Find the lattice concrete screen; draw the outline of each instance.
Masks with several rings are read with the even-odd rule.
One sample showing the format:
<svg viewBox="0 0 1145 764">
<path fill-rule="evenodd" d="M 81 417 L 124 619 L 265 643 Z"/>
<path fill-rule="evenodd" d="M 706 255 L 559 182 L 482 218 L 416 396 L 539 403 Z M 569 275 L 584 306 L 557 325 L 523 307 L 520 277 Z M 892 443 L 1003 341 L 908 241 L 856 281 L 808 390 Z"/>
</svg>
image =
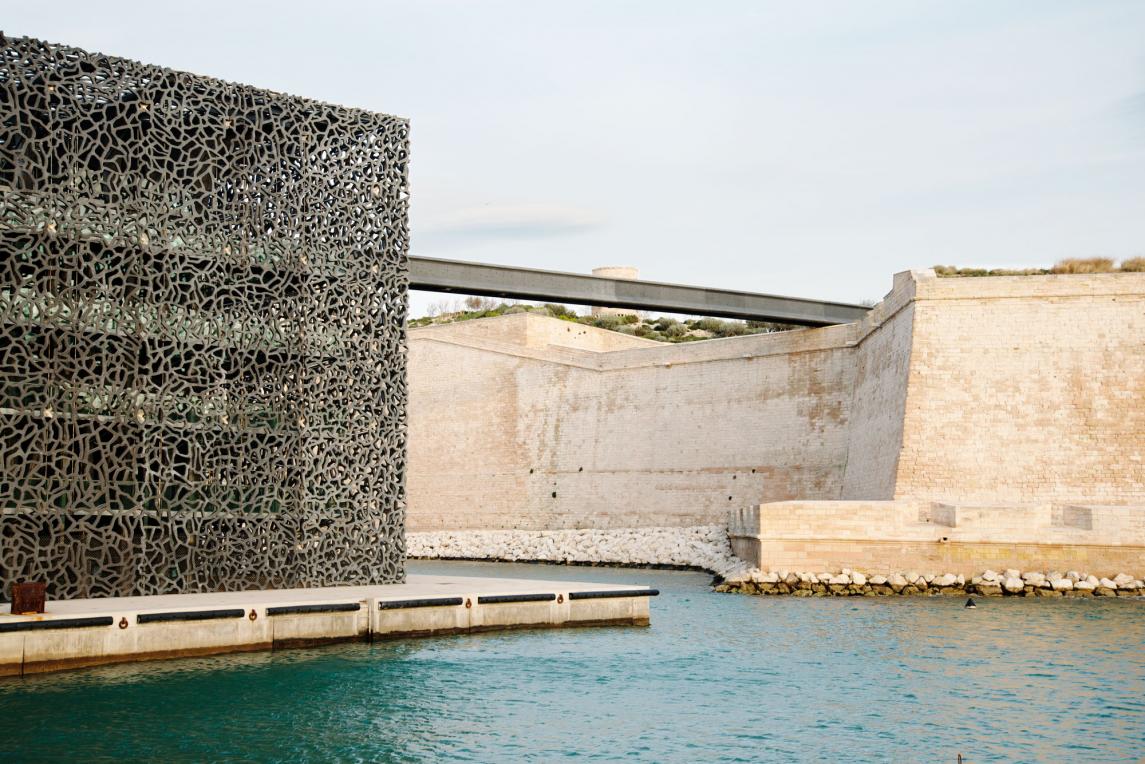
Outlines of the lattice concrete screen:
<svg viewBox="0 0 1145 764">
<path fill-rule="evenodd" d="M 46 580 L 51 598 L 392 582 L 402 579 L 406 400 L 404 325 L 407 307 L 407 121 L 395 117 L 344 108 L 33 40 L 0 38 L 0 573 L 6 596 L 14 580 Z"/>
</svg>

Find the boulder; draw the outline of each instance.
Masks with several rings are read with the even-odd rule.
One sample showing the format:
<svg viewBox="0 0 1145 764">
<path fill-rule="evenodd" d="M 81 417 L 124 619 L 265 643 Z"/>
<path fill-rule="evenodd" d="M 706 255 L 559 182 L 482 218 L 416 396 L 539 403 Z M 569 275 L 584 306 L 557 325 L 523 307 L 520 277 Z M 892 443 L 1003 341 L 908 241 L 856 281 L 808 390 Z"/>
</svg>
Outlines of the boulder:
<svg viewBox="0 0 1145 764">
<path fill-rule="evenodd" d="M 1022 578 L 1019 570 L 1015 569 L 1006 569 L 1003 575 L 1003 580 L 1009 578 Z"/>
<path fill-rule="evenodd" d="M 1073 583 L 1074 590 L 1090 592 L 1096 589 L 1097 584 L 1088 580 L 1079 580 Z"/>
<path fill-rule="evenodd" d="M 1088 582 L 1092 584 L 1094 589 L 1099 585 L 1100 581 L 1095 575 L 1089 575 L 1084 579 Z"/>
<path fill-rule="evenodd" d="M 1054 591 L 1069 591 L 1074 589 L 1074 582 L 1068 578 L 1059 577 L 1051 580 L 1050 584 Z"/>
<path fill-rule="evenodd" d="M 957 576 L 951 573 L 947 573 L 933 580 L 933 585 L 940 587 L 949 587 L 954 586 L 957 582 Z"/>
<path fill-rule="evenodd" d="M 845 573 L 842 573 L 838 575 L 830 578 L 827 583 L 833 586 L 845 586 L 852 583 L 851 576 Z"/>
<path fill-rule="evenodd" d="M 1003 580 L 1002 587 L 1007 593 L 1015 594 L 1024 591 L 1025 587 L 1025 583 L 1019 577 L 1013 576 L 1008 576 Z"/>
<path fill-rule="evenodd" d="M 773 584 L 777 583 L 781 580 L 778 574 L 773 572 L 769 572 L 762 575 L 760 579 L 760 583 Z"/>
<path fill-rule="evenodd" d="M 981 575 L 981 580 L 988 582 L 993 582 L 999 580 L 999 574 L 992 570 L 985 570 Z"/>
<path fill-rule="evenodd" d="M 851 575 L 852 582 L 858 586 L 864 586 L 867 582 L 867 578 L 863 573 L 857 572 L 853 572 Z"/>
<path fill-rule="evenodd" d="M 982 596 L 1002 596 L 1002 589 L 997 583 L 983 583 L 974 588 Z"/>
<path fill-rule="evenodd" d="M 1115 590 L 1118 586 L 1116 582 L 1108 578 L 1101 578 L 1099 582 L 1099 587 L 1102 588 L 1114 589 Z"/>
<path fill-rule="evenodd" d="M 1046 576 L 1039 572 L 1031 572 L 1033 571 L 1022 574 L 1021 578 L 1028 583 L 1037 586 L 1046 580 Z"/>
<path fill-rule="evenodd" d="M 881 586 L 887 584 L 887 577 L 879 574 L 873 576 L 869 578 L 869 583 L 874 586 Z"/>
<path fill-rule="evenodd" d="M 890 576 L 887 582 L 892 589 L 896 594 L 902 592 L 904 588 L 908 586 L 908 580 L 902 574 L 896 573 Z"/>
<path fill-rule="evenodd" d="M 1076 582 L 1083 579 L 1083 577 L 1078 571 L 1072 570 L 1066 572 L 1065 577 L 1070 580 Z"/>
<path fill-rule="evenodd" d="M 1126 588 L 1125 585 L 1130 584 L 1134 581 L 1133 577 L 1124 573 L 1119 573 L 1111 580 L 1120 588 Z"/>
<path fill-rule="evenodd" d="M 1116 590 L 1112 588 L 1100 585 L 1093 590 L 1093 594 L 1096 596 L 1116 596 Z"/>
<path fill-rule="evenodd" d="M 795 573 L 787 573 L 783 580 L 789 586 L 794 586 L 798 584 L 801 580 L 800 576 Z"/>
</svg>

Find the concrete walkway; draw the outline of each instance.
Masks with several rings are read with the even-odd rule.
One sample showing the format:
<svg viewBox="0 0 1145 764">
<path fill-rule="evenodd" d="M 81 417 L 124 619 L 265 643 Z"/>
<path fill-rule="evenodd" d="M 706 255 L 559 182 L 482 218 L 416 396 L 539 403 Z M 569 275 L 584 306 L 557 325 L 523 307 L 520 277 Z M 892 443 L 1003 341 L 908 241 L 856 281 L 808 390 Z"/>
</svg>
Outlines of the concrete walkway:
<svg viewBox="0 0 1145 764">
<path fill-rule="evenodd" d="M 0 677 L 117 662 L 306 646 L 342 641 L 421 636 L 505 629 L 600 625 L 648 625 L 649 597 L 659 593 L 647 587 L 578 582 L 446 576 L 411 575 L 404 584 L 106 598 L 48 602 L 44 615 L 10 615 L 6 604 L 0 612 Z"/>
</svg>

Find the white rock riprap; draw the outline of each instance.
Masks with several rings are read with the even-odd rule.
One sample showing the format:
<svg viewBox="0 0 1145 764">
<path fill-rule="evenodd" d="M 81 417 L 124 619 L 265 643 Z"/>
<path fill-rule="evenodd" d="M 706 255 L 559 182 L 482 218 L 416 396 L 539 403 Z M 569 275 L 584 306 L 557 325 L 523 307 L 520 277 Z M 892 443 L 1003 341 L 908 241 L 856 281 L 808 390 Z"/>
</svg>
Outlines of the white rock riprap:
<svg viewBox="0 0 1145 764">
<path fill-rule="evenodd" d="M 1008 569 L 1001 573 L 989 569 L 971 579 L 951 573 L 914 571 L 872 574 L 848 569 L 836 571 L 762 571 L 733 556 L 725 526 L 707 526 L 615 529 L 581 529 L 538 531 L 452 531 L 407 533 L 407 555 L 412 558 L 550 562 L 613 565 L 686 567 L 711 571 L 721 579 L 716 591 L 756 594 L 788 594 L 796 596 L 960 595 L 1061 597 L 1094 596 L 1145 597 L 1145 583 L 1123 572 L 1109 579 L 1075 571 L 1063 573 Z"/>
<path fill-rule="evenodd" d="M 967 580 L 964 575 L 909 572 L 901 573 L 867 575 L 861 572 L 844 569 L 840 572 L 802 572 L 781 576 L 753 571 L 748 575 L 727 579 L 716 587 L 717 591 L 756 594 L 788 594 L 796 596 L 964 595 L 1038 597 L 1136 597 L 1145 599 L 1145 582 L 1123 573 L 1111 578 L 1101 578 L 1073 571 L 1069 573 L 1007 570 L 1002 574 L 989 570 Z"/>
<path fill-rule="evenodd" d="M 408 533 L 406 537 L 407 553 L 410 558 L 495 560 L 500 561 L 540 561 L 562 563 L 590 563 L 624 565 L 658 565 L 700 568 L 724 578 L 742 577 L 751 580 L 752 567 L 732 554 L 725 526 L 707 526 L 615 529 L 579 529 L 536 531 L 451 531 Z"/>
</svg>

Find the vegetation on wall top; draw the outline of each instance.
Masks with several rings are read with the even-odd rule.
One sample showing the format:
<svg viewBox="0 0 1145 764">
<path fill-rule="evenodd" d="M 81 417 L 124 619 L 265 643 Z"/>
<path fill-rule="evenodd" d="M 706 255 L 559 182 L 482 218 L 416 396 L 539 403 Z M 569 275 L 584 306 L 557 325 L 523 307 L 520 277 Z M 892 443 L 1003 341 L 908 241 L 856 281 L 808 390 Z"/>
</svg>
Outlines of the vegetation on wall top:
<svg viewBox="0 0 1145 764">
<path fill-rule="evenodd" d="M 531 313 L 662 342 L 674 343 L 784 331 L 801 327 L 760 321 L 725 320 L 711 317 L 680 319 L 662 316 L 654 318 L 637 313 L 622 315 L 580 315 L 573 309 L 561 304 L 532 305 L 501 301 L 480 297 L 469 297 L 459 304 L 439 303 L 430 307 L 430 315 L 410 320 L 408 326 L 412 328 L 521 313 Z"/>
<path fill-rule="evenodd" d="M 1137 257 L 1123 260 L 1118 266 L 1111 258 L 1064 259 L 1060 261 L 1051 268 L 1005 269 L 961 268 L 954 266 L 937 265 L 932 267 L 938 277 L 1026 276 L 1035 275 L 1068 274 L 1093 274 L 1123 272 L 1145 272 L 1145 257 Z"/>
</svg>

